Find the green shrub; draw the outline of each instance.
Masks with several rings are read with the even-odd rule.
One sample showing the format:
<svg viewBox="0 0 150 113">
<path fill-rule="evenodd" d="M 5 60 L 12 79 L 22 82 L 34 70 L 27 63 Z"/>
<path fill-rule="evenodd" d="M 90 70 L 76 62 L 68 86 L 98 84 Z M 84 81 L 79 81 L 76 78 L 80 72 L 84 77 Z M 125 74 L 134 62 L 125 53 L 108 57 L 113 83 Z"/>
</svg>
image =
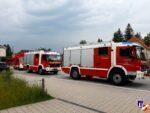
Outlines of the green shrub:
<svg viewBox="0 0 150 113">
<path fill-rule="evenodd" d="M 46 91 L 42 92 L 40 87 L 36 85 L 29 86 L 26 81 L 16 78 L 15 79 L 12 75 L 11 77 L 12 73 L 11 71 L 6 71 L 8 72 L 2 72 L 0 75 L 0 110 L 3 109 L 7 108 L 12 107 L 28 104 L 36 102 L 43 101 L 48 99 L 52 99 L 52 98 Z"/>
</svg>

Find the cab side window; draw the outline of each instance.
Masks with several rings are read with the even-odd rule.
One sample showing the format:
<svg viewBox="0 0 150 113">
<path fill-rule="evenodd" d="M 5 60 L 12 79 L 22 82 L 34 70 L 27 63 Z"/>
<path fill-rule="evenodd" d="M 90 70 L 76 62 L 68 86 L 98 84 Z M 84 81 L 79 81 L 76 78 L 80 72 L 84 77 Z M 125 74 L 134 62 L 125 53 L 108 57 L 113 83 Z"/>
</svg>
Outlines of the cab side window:
<svg viewBox="0 0 150 113">
<path fill-rule="evenodd" d="M 130 48 L 120 48 L 120 56 L 125 57 L 130 57 L 131 52 Z"/>
<path fill-rule="evenodd" d="M 100 47 L 98 51 L 100 56 L 107 56 L 108 54 L 108 47 L 101 47 L 101 49 Z"/>
<path fill-rule="evenodd" d="M 42 55 L 42 59 L 43 61 L 47 61 L 46 55 Z"/>
<path fill-rule="evenodd" d="M 34 57 L 34 65 L 38 65 L 39 61 L 39 54 L 35 54 Z"/>
</svg>

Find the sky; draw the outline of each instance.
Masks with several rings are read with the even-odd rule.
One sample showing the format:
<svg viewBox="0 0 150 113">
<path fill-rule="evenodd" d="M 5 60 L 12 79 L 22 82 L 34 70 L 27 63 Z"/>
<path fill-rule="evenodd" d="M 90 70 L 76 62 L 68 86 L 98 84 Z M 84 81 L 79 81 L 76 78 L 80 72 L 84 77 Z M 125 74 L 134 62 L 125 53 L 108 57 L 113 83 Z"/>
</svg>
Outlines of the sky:
<svg viewBox="0 0 150 113">
<path fill-rule="evenodd" d="M 144 36 L 150 32 L 150 10 L 149 3 L 150 5 L 150 0 L 0 0 L 0 44 L 10 44 L 14 51 L 18 51 L 22 49 L 36 49 L 41 47 L 46 48 L 52 48 L 53 50 L 60 51 L 65 47 L 76 45 L 82 40 L 87 40 L 88 43 L 92 42 L 96 42 L 99 37 L 105 41 L 109 41 L 113 38 L 113 33 L 120 27 L 123 33 L 128 23 L 130 22 L 135 32 L 139 32 Z"/>
</svg>

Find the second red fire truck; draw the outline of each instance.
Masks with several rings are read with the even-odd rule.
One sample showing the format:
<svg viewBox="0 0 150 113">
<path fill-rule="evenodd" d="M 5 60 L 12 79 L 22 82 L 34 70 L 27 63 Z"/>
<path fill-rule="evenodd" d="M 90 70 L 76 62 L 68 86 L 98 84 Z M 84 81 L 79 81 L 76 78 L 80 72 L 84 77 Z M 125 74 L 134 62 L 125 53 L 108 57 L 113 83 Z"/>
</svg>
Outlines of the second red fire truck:
<svg viewBox="0 0 150 113">
<path fill-rule="evenodd" d="M 88 45 L 81 45 L 81 46 L 65 48 L 64 50 L 63 63 L 62 69 L 65 73 L 70 74 L 70 76 L 74 79 L 80 79 L 82 75 L 83 76 L 86 76 L 90 78 L 94 76 L 102 78 L 105 78 L 111 81 L 115 84 L 118 85 L 124 83 L 128 81 L 132 81 L 136 78 L 137 74 L 143 75 L 144 73 L 145 72 L 141 72 L 141 67 L 142 63 L 140 58 L 141 48 L 140 46 L 134 43 L 126 42 L 118 43 L 108 42 L 106 43 L 100 43 Z"/>
<path fill-rule="evenodd" d="M 22 52 L 16 53 L 12 56 L 11 62 L 12 60 L 11 66 L 12 64 L 15 69 L 23 70 L 23 66 L 24 64 L 23 60 L 25 52 L 21 51 Z"/>
<path fill-rule="evenodd" d="M 26 68 L 28 72 L 36 72 L 42 75 L 42 74 L 50 72 L 53 72 L 53 74 L 57 74 L 60 69 L 61 63 L 61 57 L 60 53 L 48 51 L 39 50 L 41 51 L 32 51 L 25 53 L 24 58 L 24 68 Z"/>
</svg>

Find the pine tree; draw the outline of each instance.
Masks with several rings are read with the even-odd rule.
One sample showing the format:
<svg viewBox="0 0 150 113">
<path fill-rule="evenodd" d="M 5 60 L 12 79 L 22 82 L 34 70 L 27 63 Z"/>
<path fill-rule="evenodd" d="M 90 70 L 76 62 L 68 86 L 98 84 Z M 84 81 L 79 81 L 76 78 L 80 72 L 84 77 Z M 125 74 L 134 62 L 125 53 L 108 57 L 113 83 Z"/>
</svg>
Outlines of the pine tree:
<svg viewBox="0 0 150 113">
<path fill-rule="evenodd" d="M 142 39 L 141 33 L 137 32 L 139 33 L 136 33 L 135 37 L 141 39 Z"/>
<path fill-rule="evenodd" d="M 12 55 L 13 53 L 9 44 L 3 46 L 7 47 L 6 48 L 6 57 L 8 58 L 12 57 Z"/>
<path fill-rule="evenodd" d="M 148 46 L 150 46 L 150 33 L 148 33 L 147 36 L 144 37 L 144 43 Z"/>
<path fill-rule="evenodd" d="M 46 48 L 41 47 L 38 49 L 37 50 L 49 51 L 53 50 L 50 48 L 46 49 L 48 48 Z"/>
<path fill-rule="evenodd" d="M 103 42 L 103 40 L 99 38 L 98 39 L 97 43 L 98 41 L 98 43 Z"/>
<path fill-rule="evenodd" d="M 78 43 L 82 45 L 87 44 L 86 40 L 82 40 Z"/>
<path fill-rule="evenodd" d="M 125 40 L 127 41 L 134 36 L 134 31 L 131 26 L 132 25 L 128 24 L 125 31 Z"/>
<path fill-rule="evenodd" d="M 52 49 L 50 48 L 48 48 L 47 51 L 52 51 Z"/>
<path fill-rule="evenodd" d="M 113 41 L 116 42 L 122 42 L 124 39 L 123 35 L 119 27 L 118 31 L 115 32 L 113 37 Z"/>
</svg>

